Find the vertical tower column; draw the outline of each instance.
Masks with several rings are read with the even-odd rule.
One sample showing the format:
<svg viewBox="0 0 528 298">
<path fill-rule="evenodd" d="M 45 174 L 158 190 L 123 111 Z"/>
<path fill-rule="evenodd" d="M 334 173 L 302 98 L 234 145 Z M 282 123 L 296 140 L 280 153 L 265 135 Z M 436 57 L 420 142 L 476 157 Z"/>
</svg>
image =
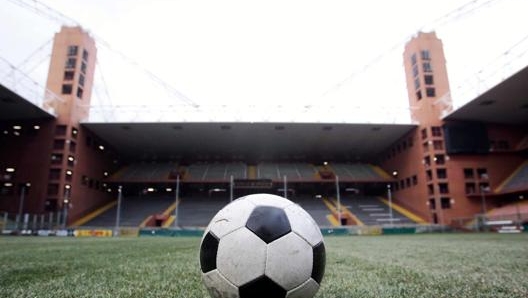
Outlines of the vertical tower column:
<svg viewBox="0 0 528 298">
<path fill-rule="evenodd" d="M 55 34 L 47 82 L 47 88 L 61 97 L 44 103 L 44 108 L 54 110 L 57 117 L 53 133 L 53 143 L 50 155 L 50 172 L 47 190 L 47 204 L 55 206 L 59 209 L 66 210 L 71 204 L 75 204 L 76 184 L 81 182 L 78 178 L 77 163 L 78 159 L 77 152 L 77 145 L 81 138 L 80 134 L 79 123 L 88 118 L 97 52 L 94 39 L 80 27 L 62 27 L 60 32 Z"/>
<path fill-rule="evenodd" d="M 402 168 L 398 169 L 399 175 L 407 182 L 408 177 L 416 177 L 414 185 L 409 188 L 409 183 L 400 183 L 399 191 L 395 191 L 395 198 L 413 198 L 412 205 L 420 208 L 423 214 L 428 214 L 432 223 L 448 224 L 444 210 L 450 208 L 450 186 L 447 179 L 448 175 L 448 162 L 449 158 L 446 153 L 442 126 L 443 122 L 442 117 L 452 110 L 452 105 L 445 59 L 442 42 L 434 32 L 426 33 L 420 32 L 406 44 L 403 55 L 411 117 L 418 126 L 412 137 L 415 146 L 406 158 L 409 162 L 401 165 Z"/>
</svg>

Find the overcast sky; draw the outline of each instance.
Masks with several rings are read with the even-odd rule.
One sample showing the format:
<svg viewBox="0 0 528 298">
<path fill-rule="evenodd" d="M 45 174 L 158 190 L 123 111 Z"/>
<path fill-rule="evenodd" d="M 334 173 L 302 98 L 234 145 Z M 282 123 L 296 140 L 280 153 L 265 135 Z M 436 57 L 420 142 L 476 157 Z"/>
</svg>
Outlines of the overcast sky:
<svg viewBox="0 0 528 298">
<path fill-rule="evenodd" d="M 99 54 L 96 87 L 92 101 L 93 105 L 181 104 L 182 100 L 153 81 L 144 69 L 153 73 L 200 106 L 221 105 L 233 106 L 248 105 L 290 105 L 294 106 L 321 105 L 361 113 L 357 108 L 384 107 L 391 110 L 404 111 L 407 107 L 407 97 L 402 64 L 403 43 L 419 30 L 435 30 L 444 43 L 452 90 L 456 88 L 528 34 L 528 1 L 522 0 L 376 0 L 362 1 L 340 0 L 269 0 L 265 1 L 235 0 L 222 1 L 216 0 L 42 0 L 38 1 L 73 19 L 97 38 Z M 36 12 L 15 2 L 33 5 L 31 0 L 0 0 L 0 56 L 27 72 L 38 81 L 44 81 L 51 44 L 47 43 L 59 29 L 64 19 L 50 20 L 53 11 Z M 120 57 L 120 53 L 135 61 L 137 66 Z M 470 98 L 454 98 L 462 103 Z"/>
</svg>

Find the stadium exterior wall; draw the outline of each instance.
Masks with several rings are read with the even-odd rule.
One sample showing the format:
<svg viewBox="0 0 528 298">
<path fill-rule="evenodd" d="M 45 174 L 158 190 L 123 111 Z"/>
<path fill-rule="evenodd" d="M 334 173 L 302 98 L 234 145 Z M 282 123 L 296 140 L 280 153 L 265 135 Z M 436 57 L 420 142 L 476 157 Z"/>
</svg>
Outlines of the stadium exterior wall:
<svg viewBox="0 0 528 298">
<path fill-rule="evenodd" d="M 0 210 L 4 210 L 8 212 L 16 213 L 21 206 L 22 194 L 21 188 L 26 187 L 22 205 L 24 212 L 37 213 L 44 211 L 50 160 L 50 154 L 52 146 L 52 137 L 54 126 L 54 120 L 40 120 L 35 121 L 15 121 L 2 124 L 3 132 L 8 131 L 0 136 L 0 142 L 3 144 L 0 147 L 0 165 L 2 166 L 3 178 L 2 192 L 0 202 Z M 15 170 L 11 174 L 11 169 Z M 13 127 L 20 128 L 15 130 Z"/>
</svg>

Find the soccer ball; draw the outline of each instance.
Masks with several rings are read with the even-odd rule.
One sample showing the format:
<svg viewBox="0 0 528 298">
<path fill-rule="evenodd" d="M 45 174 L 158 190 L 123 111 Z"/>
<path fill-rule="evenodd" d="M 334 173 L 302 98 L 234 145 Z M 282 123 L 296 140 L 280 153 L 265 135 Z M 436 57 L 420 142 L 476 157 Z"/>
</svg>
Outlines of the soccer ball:
<svg viewBox="0 0 528 298">
<path fill-rule="evenodd" d="M 214 216 L 207 228 L 201 241 L 200 254 L 200 263 L 203 281 L 211 296 L 215 298 L 257 298 L 261 297 L 284 298 L 309 298 L 314 296 L 319 287 L 324 274 L 325 262 L 325 248 L 322 235 L 318 226 L 308 213 L 298 205 L 282 197 L 268 194 L 256 194 L 240 198 L 227 205 Z"/>
</svg>

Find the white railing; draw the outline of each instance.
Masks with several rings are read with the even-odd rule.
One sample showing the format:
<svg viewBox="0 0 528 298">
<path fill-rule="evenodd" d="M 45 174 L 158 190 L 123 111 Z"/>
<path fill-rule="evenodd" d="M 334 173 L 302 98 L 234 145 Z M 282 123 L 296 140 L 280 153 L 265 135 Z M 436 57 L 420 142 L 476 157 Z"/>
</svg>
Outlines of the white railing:
<svg viewBox="0 0 528 298">
<path fill-rule="evenodd" d="M 64 101 L 61 98 L 37 82 L 21 71 L 4 58 L 0 57 L 0 84 L 36 106 L 44 110 L 44 103 L 47 103 L 55 101 Z M 56 116 L 55 112 L 51 109 L 45 110 L 50 114 Z"/>
<path fill-rule="evenodd" d="M 153 122 L 251 122 L 274 123 L 355 123 L 402 124 L 411 124 L 410 115 L 408 108 L 344 106 L 312 106 L 280 105 L 254 105 L 244 106 L 212 105 L 195 107 L 186 105 L 114 105 L 112 106 L 91 106 L 89 122 L 128 122 L 132 123 Z"/>
<path fill-rule="evenodd" d="M 398 107 L 333 106 L 313 105 L 306 106 L 298 105 L 212 105 L 202 106 L 159 104 L 157 105 L 120 105 L 94 106 L 90 107 L 90 117 L 88 122 L 189 122 L 269 122 L 318 123 L 354 123 L 411 124 L 409 109 Z M 52 103 L 57 101 L 62 102 L 62 98 L 50 91 L 21 71 L 5 59 L 0 57 L 0 84 L 9 89 L 34 105 L 45 110 L 52 115 L 56 115 Z"/>
<path fill-rule="evenodd" d="M 454 110 L 456 110 L 510 77 L 519 71 L 528 66 L 528 36 L 526 36 L 514 45 L 507 51 L 503 53 L 485 66 L 476 73 L 464 79 L 451 90 L 451 97 L 453 98 Z"/>
</svg>

